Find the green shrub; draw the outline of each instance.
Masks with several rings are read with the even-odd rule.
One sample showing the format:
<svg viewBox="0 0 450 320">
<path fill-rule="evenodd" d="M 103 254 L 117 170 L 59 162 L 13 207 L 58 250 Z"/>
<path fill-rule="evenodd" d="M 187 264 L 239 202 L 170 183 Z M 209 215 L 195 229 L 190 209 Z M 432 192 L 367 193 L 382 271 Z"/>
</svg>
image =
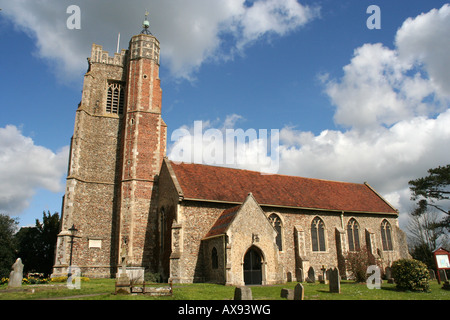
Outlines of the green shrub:
<svg viewBox="0 0 450 320">
<path fill-rule="evenodd" d="M 401 259 L 396 261 L 392 265 L 392 275 L 396 284 L 398 289 L 402 290 L 419 291 L 429 291 L 429 274 L 426 265 L 422 262 L 417 260 L 411 259 Z"/>
</svg>

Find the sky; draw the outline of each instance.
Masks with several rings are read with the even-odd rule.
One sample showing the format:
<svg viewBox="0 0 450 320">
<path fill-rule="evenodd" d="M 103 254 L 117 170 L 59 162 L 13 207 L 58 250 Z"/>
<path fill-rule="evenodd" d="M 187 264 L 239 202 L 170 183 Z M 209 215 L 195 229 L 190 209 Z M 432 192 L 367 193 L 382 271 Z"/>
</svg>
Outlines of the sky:
<svg viewBox="0 0 450 320">
<path fill-rule="evenodd" d="M 70 139 L 74 129 L 75 111 L 80 101 L 84 76 L 93 43 L 101 45 L 113 55 L 116 50 L 120 33 L 119 49 L 127 49 L 130 37 L 141 32 L 145 11 L 149 11 L 150 31 L 161 41 L 161 60 L 160 75 L 163 93 L 162 116 L 168 127 L 168 156 L 177 161 L 177 150 L 192 148 L 195 139 L 173 139 L 179 131 L 195 133 L 195 123 L 201 121 L 204 131 L 211 129 L 224 133 L 227 129 L 277 132 L 277 145 L 271 145 L 271 155 L 279 157 L 276 173 L 323 179 L 370 184 L 400 212 L 400 227 L 406 229 L 408 212 L 413 208 L 408 181 L 427 175 L 427 169 L 450 163 L 450 4 L 443 1 L 387 0 L 297 0 L 132 0 L 128 1 L 86 0 L 0 0 L 0 109 L 0 212 L 19 218 L 20 226 L 35 225 L 35 219 L 42 219 L 42 211 L 60 212 L 67 171 Z M 261 144 L 248 142 L 244 161 L 235 166 L 250 169 L 258 169 L 250 159 L 265 155 Z M 253 142 L 261 141 L 260 133 Z M 369 10 L 375 4 L 379 10 Z M 80 11 L 71 11 L 73 5 Z"/>
</svg>

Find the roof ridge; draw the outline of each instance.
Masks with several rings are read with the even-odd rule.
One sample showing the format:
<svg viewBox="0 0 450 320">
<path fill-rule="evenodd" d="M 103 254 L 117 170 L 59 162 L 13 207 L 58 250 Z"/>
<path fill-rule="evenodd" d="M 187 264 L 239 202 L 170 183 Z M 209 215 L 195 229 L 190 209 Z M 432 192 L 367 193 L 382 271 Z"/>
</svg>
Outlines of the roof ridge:
<svg viewBox="0 0 450 320">
<path fill-rule="evenodd" d="M 295 175 L 283 174 L 278 173 L 274 174 L 270 173 L 266 173 L 259 171 L 247 169 L 230 167 L 215 165 L 208 164 L 194 163 L 181 162 L 169 160 L 172 164 L 179 165 L 189 165 L 202 166 L 214 168 L 233 170 L 244 171 L 261 175 L 266 176 L 273 176 L 288 177 L 297 178 L 315 181 L 321 181 L 333 183 L 343 184 L 347 184 L 363 186 L 367 183 L 366 182 L 362 183 L 343 181 L 334 180 L 321 178 L 314 178 Z"/>
</svg>

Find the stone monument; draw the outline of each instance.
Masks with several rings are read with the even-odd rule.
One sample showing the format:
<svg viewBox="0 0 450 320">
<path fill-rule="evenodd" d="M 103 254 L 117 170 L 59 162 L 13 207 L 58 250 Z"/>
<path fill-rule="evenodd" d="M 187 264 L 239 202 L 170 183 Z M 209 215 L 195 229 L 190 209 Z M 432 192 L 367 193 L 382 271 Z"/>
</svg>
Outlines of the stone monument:
<svg viewBox="0 0 450 320">
<path fill-rule="evenodd" d="M 23 278 L 23 268 L 24 266 L 21 260 L 21 258 L 18 258 L 12 266 L 12 270 L 9 277 L 8 287 L 13 288 L 21 287 Z"/>
<path fill-rule="evenodd" d="M 128 276 L 126 268 L 126 250 L 124 247 L 122 250 L 122 260 L 121 273 L 120 273 L 118 278 L 116 278 L 116 293 L 131 293 L 131 282 L 129 277 Z"/>
</svg>

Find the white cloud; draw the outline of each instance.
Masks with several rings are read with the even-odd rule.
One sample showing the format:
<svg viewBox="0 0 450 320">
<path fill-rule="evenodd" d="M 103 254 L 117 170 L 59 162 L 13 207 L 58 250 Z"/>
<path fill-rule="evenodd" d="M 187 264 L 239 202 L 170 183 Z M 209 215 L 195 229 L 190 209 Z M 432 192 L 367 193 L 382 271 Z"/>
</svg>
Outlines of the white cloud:
<svg viewBox="0 0 450 320">
<path fill-rule="evenodd" d="M 380 44 L 366 44 L 356 49 L 350 64 L 343 68 L 344 76 L 339 81 L 324 79 L 327 84 L 326 92 L 330 97 L 332 102 L 336 107 L 335 122 L 346 127 L 360 130 L 372 129 L 381 125 L 391 126 L 399 121 L 420 116 L 432 116 L 447 109 L 450 101 L 450 38 L 447 33 L 450 28 L 450 7 L 447 3 L 440 10 L 434 9 L 415 18 L 410 18 L 406 20 L 398 31 L 396 37 L 396 48 L 391 50 Z"/>
<path fill-rule="evenodd" d="M 19 214 L 28 207 L 30 201 L 37 189 L 42 188 L 55 192 L 61 192 L 63 188 L 61 180 L 67 170 L 68 156 L 68 147 L 65 147 L 56 153 L 44 147 L 35 145 L 31 138 L 23 136 L 19 129 L 13 125 L 9 125 L 4 128 L 0 128 L 0 175 L 1 179 L 0 188 L 0 212 L 12 215 Z"/>
<path fill-rule="evenodd" d="M 410 18 L 406 20 L 398 31 L 396 37 L 396 45 L 398 49 L 399 57 L 404 60 L 408 60 L 414 63 L 423 64 L 432 84 L 434 85 L 436 90 L 439 95 L 450 96 L 450 39 L 449 35 L 450 25 L 450 5 L 446 4 L 439 9 L 434 9 L 427 13 L 424 13 L 414 18 Z"/>
<path fill-rule="evenodd" d="M 121 39 L 127 39 L 141 31 L 140 25 L 146 8 L 150 11 L 150 29 L 161 42 L 164 65 L 169 67 L 174 77 L 192 78 L 200 66 L 206 61 L 228 59 L 254 41 L 262 38 L 266 35 L 282 36 L 306 24 L 318 15 L 318 9 L 313 9 L 302 5 L 295 0 L 257 0 L 249 7 L 245 5 L 245 0 L 192 0 L 188 2 L 181 0 L 150 1 L 146 0 L 122 1 L 116 2 L 112 6 L 110 1 L 104 0 L 89 1 L 55 0 L 38 1 L 32 0 L 4 2 L 2 14 L 11 19 L 18 29 L 24 30 L 37 41 L 37 55 L 59 63 L 58 77 L 68 80 L 79 79 L 80 73 L 86 70 L 85 58 L 89 56 L 92 43 L 104 45 L 105 50 L 116 51 L 117 34 L 121 32 Z M 81 30 L 68 30 L 65 23 L 70 15 L 66 13 L 67 6 L 77 4 L 81 10 Z M 228 35 L 226 44 L 223 35 Z M 122 43 L 124 49 L 128 45 Z"/>
<path fill-rule="evenodd" d="M 366 44 L 357 49 L 349 64 L 343 68 L 344 74 L 340 79 L 331 79 L 330 74 L 322 74 L 321 80 L 336 109 L 334 117 L 337 124 L 347 127 L 347 131 L 325 130 L 318 135 L 285 127 L 280 131 L 279 162 L 279 173 L 309 177 L 361 183 L 367 181 L 400 211 L 400 225 L 406 225 L 407 215 L 415 205 L 410 201 L 408 181 L 427 175 L 427 169 L 450 163 L 450 96 L 447 89 L 450 84 L 447 69 L 450 64 L 450 38 L 447 34 L 450 19 L 449 6 L 445 5 L 439 10 L 433 10 L 414 19 L 408 19 L 398 31 L 395 49 L 390 49 L 380 44 Z M 259 169 L 249 162 L 243 167 L 254 170 Z M 255 156 L 254 149 L 248 149 L 246 157 Z M 184 141 L 186 147 L 191 147 L 192 141 Z M 228 119 L 240 119 L 234 115 Z"/>
</svg>

